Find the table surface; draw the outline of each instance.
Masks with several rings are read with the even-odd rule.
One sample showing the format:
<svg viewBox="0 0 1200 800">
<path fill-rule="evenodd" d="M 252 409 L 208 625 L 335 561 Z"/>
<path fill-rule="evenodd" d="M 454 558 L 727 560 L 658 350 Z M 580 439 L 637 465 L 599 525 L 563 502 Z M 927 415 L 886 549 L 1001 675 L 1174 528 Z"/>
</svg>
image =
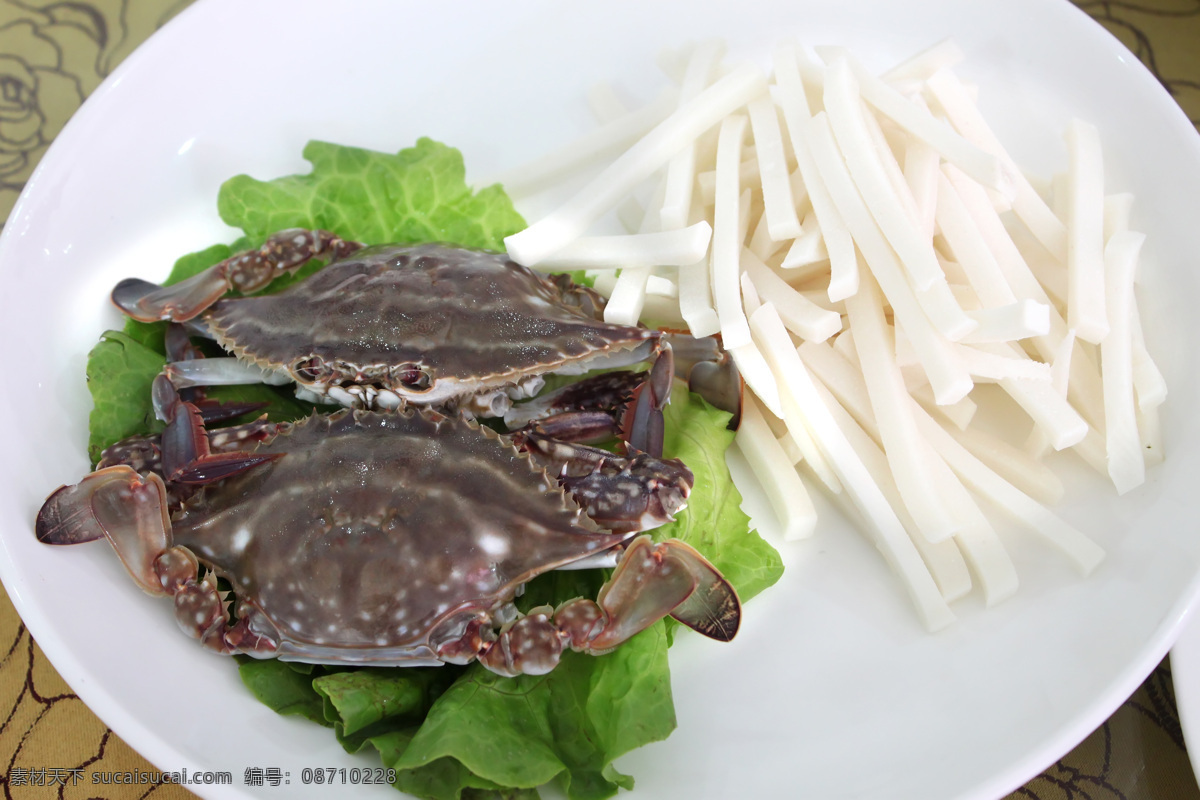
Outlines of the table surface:
<svg viewBox="0 0 1200 800">
<path fill-rule="evenodd" d="M 6 217 L 39 158 L 80 103 L 122 59 L 191 0 L 29 0 L 0 0 L 0 218 Z M 5 798 L 150 798 L 168 800 L 193 796 L 174 784 L 103 788 L 81 781 L 72 786 L 71 769 L 118 772 L 154 769 L 91 713 L 54 670 L 30 636 L 6 596 L 0 591 L 0 782 Z M 1005 800 L 1200 800 L 1200 793 L 1186 752 L 1176 706 L 1169 662 L 1165 660 L 1112 717 L 1067 755 Z M 1199 126 L 1200 113 L 1200 0 L 1073 0 L 1114 34 L 1151 69 Z"/>
</svg>

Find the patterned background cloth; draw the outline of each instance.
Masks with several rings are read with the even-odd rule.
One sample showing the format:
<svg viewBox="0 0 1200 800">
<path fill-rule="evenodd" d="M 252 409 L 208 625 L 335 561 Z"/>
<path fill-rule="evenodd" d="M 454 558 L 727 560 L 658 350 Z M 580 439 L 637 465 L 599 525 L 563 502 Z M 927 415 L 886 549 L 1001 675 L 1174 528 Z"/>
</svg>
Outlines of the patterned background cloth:
<svg viewBox="0 0 1200 800">
<path fill-rule="evenodd" d="M 188 0 L 0 0 L 0 218 L 6 217 L 40 156 L 81 102 L 127 54 L 186 5 Z M 101 787 L 82 781 L 73 786 L 70 770 L 151 771 L 155 769 L 97 719 L 54 671 L 24 627 L 5 595 L 0 591 L 0 772 L 4 797 L 25 800 L 96 798 L 174 800 L 193 796 L 180 786 Z M 1084 742 L 1006 800 L 1200 800 L 1200 793 L 1187 756 L 1175 703 L 1169 662 L 1164 661 L 1129 700 Z M 1152 70 L 1196 124 L 1200 125 L 1200 0 L 1076 0 L 1076 4 L 1113 33 Z"/>
</svg>

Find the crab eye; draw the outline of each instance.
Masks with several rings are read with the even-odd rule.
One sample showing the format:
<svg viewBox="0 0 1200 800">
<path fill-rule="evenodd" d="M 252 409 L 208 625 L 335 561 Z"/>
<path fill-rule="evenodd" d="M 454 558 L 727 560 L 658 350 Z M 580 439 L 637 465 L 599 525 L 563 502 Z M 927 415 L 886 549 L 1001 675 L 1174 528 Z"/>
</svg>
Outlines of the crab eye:
<svg viewBox="0 0 1200 800">
<path fill-rule="evenodd" d="M 432 387 L 432 378 L 419 364 L 404 364 L 392 369 L 391 373 L 394 384 L 413 392 L 426 392 Z"/>
<path fill-rule="evenodd" d="M 330 375 L 330 367 L 321 357 L 314 356 L 298 360 L 292 364 L 291 370 L 298 380 L 313 383 L 321 381 Z"/>
</svg>

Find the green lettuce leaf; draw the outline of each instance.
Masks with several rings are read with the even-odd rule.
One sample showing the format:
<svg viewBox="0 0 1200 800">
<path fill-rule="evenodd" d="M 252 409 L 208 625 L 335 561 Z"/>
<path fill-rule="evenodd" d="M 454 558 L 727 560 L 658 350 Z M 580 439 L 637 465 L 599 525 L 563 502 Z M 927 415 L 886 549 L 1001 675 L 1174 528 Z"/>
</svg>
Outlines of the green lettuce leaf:
<svg viewBox="0 0 1200 800">
<path fill-rule="evenodd" d="M 151 384 L 166 363 L 162 352 L 148 347 L 126 333 L 107 330 L 89 354 L 86 369 L 88 387 L 93 399 L 93 406 L 89 420 L 89 456 L 93 464 L 97 462 L 104 448 L 126 437 L 162 430 L 162 424 L 155 418 L 151 401 Z"/>
<path fill-rule="evenodd" d="M 782 576 L 783 568 L 779 553 L 750 527 L 750 519 L 741 509 L 742 498 L 730 476 L 724 456 L 735 435 L 728 427 L 729 414 L 715 407 L 677 381 L 665 410 L 664 456 L 680 458 L 694 473 L 695 482 L 688 506 L 675 521 L 654 531 L 655 540 L 678 538 L 693 546 L 706 556 L 734 586 L 743 603 L 773 584 Z"/>
<path fill-rule="evenodd" d="M 503 238 L 526 226 L 499 185 L 473 192 L 467 185 L 460 151 L 424 137 L 413 146 L 394 155 L 315 141 L 308 143 L 302 155 L 312 164 L 312 172 L 263 182 L 245 175 L 233 177 L 221 187 L 217 207 L 224 222 L 242 229 L 249 240 L 257 244 L 276 231 L 292 227 L 321 228 L 335 231 L 341 236 L 370 244 L 439 241 L 470 247 L 503 250 Z"/>
<path fill-rule="evenodd" d="M 332 727 L 332 722 L 326 719 L 324 700 L 313 686 L 311 671 L 295 669 L 295 665 L 274 660 L 260 660 L 247 656 L 238 656 L 239 674 L 243 682 L 257 699 L 280 714 L 301 716 L 312 721 Z"/>
</svg>

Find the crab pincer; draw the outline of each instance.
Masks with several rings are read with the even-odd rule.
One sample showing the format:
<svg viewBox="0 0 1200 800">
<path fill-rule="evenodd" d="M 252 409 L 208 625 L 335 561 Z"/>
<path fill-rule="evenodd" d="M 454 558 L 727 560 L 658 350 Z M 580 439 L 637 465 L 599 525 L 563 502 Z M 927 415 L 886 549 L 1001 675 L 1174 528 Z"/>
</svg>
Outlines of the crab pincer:
<svg viewBox="0 0 1200 800">
<path fill-rule="evenodd" d="M 677 539 L 657 544 L 648 536 L 638 536 L 623 553 L 610 580 L 605 583 L 595 601 L 579 597 L 555 608 L 536 608 L 501 631 L 497 639 L 480 647 L 477 659 L 490 670 L 503 675 L 544 674 L 556 667 L 565 648 L 596 655 L 607 653 L 663 617 L 664 612 L 706 636 L 724 642 L 734 638 L 740 622 L 740 602 L 727 581 L 693 548 Z"/>
<path fill-rule="evenodd" d="M 152 383 L 153 403 L 157 416 L 168 423 L 161 436 L 162 471 L 168 481 L 189 484 L 205 484 L 238 474 L 252 467 L 283 455 L 263 455 L 237 450 L 229 452 L 212 452 L 209 436 L 202 411 L 192 403 L 182 400 L 178 392 L 164 374 L 159 374 Z"/>
<path fill-rule="evenodd" d="M 200 562 L 188 548 L 172 545 L 166 488 L 158 474 L 141 475 L 126 465 L 117 465 L 93 472 L 78 484 L 62 487 L 49 497 L 38 514 L 34 530 L 40 542 L 62 546 L 106 538 L 135 582 L 148 595 L 173 597 L 177 622 L 181 628 L 209 648 L 224 654 L 243 652 L 265 657 L 275 652 L 275 642 L 252 631 L 250 625 L 253 615 L 247 614 L 231 625 L 226 614 L 226 599 L 217 587 L 215 574 L 210 571 L 200 577 Z"/>
</svg>

